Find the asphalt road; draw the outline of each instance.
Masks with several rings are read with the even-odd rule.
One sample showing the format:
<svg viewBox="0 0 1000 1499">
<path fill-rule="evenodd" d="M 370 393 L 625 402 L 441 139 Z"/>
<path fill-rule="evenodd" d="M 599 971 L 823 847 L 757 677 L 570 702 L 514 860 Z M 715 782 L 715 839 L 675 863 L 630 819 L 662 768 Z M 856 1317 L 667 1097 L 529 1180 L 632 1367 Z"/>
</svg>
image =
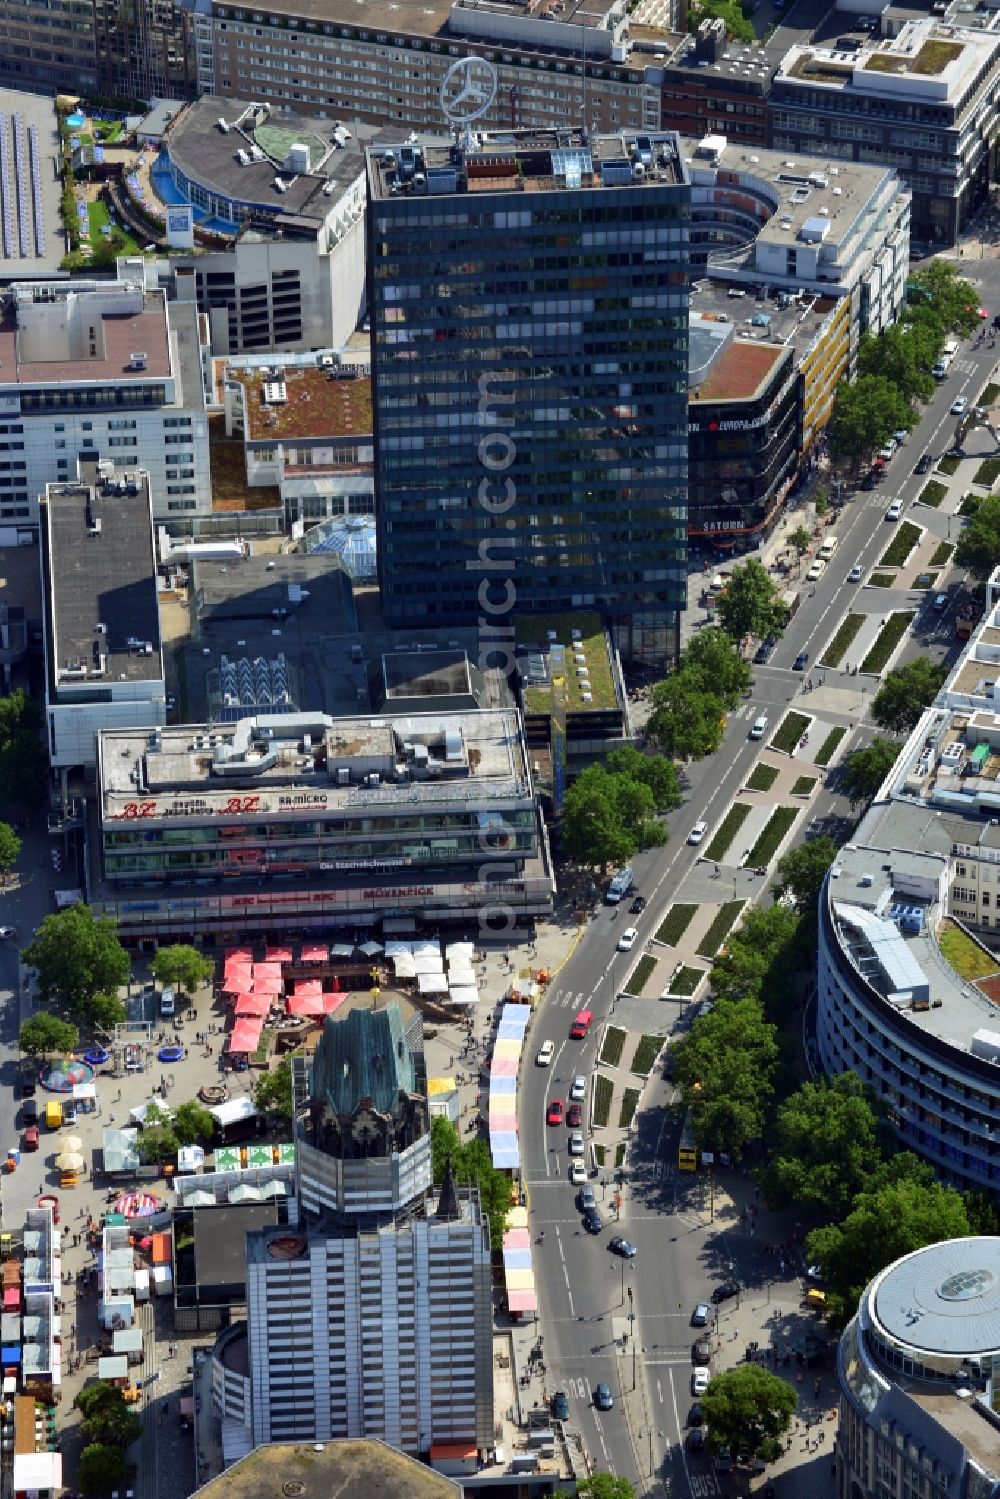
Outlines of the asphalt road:
<svg viewBox="0 0 1000 1499">
<path fill-rule="evenodd" d="M 532 1048 L 551 1037 L 557 1049 L 551 1068 L 526 1067 L 520 1095 L 520 1127 L 534 1232 L 547 1231 L 536 1257 L 549 1386 L 569 1392 L 572 1417 L 596 1466 L 625 1475 L 644 1493 L 665 1484 L 672 1495 L 705 1496 L 719 1491 L 714 1476 L 702 1466 L 691 1472 L 683 1444 L 684 1419 L 690 1400 L 691 1308 L 731 1269 L 745 1276 L 747 1248 L 706 1232 L 675 1176 L 676 1140 L 662 1113 L 668 1085 L 651 1080 L 637 1123 L 621 1229 L 638 1247 L 637 1259 L 624 1266 L 606 1249 L 615 1219 L 612 1185 L 597 1188 L 607 1226 L 600 1237 L 584 1234 L 568 1174 L 567 1129 L 545 1127 L 546 1099 L 567 1096 L 570 1079 L 579 1072 L 594 1077 L 597 1044 L 614 998 L 614 946 L 621 925 L 605 906 L 597 914 L 547 997 L 533 1028 Z M 950 445 L 955 423 L 948 408 L 960 393 L 975 399 L 1000 357 L 987 343 L 977 349 L 965 343 L 915 431 L 890 463 L 885 481 L 875 492 L 858 491 L 835 526 L 840 547 L 813 591 L 809 592 L 767 666 L 756 669 L 752 699 L 729 723 L 718 755 L 690 768 L 684 804 L 669 819 L 670 843 L 633 860 L 637 884 L 650 902 L 642 916 L 629 918 L 639 929 L 639 946 L 655 932 L 666 908 L 691 878 L 698 852 L 685 841 L 697 819 L 718 817 L 744 782 L 760 747 L 747 739 L 749 724 L 759 711 L 776 720 L 791 699 L 804 690 L 807 676 L 790 669 L 798 651 L 807 650 L 813 664 L 848 607 L 881 613 L 901 605 L 899 592 L 861 588 L 846 581 L 853 565 L 874 566 L 895 529 L 883 517 L 892 498 L 911 504 L 927 480 L 912 471 L 922 452 L 943 453 Z M 911 595 L 922 611 L 901 660 L 927 650 L 942 658 L 955 652 L 951 611 L 936 616 L 926 595 Z M 829 828 L 850 811 L 833 784 L 816 796 L 812 821 L 798 836 Z M 992 312 L 1000 306 L 1000 262 L 986 261 L 961 268 L 981 285 L 982 301 Z M 633 1341 L 638 1381 L 645 1381 L 646 1427 L 629 1427 L 619 1395 L 631 1387 Z M 863 714 L 824 709 L 823 716 L 850 728 L 854 748 L 871 736 Z M 595 1026 L 583 1043 L 567 1038 L 574 1013 L 585 1004 L 595 1012 Z M 919 522 L 944 539 L 949 533 L 947 515 L 919 506 Z M 616 1398 L 614 1410 L 598 1413 L 592 1405 L 593 1386 L 606 1381 Z M 760 895 L 761 883 L 743 870 L 733 874 L 736 895 Z M 630 1306 L 637 1316 L 624 1359 L 616 1355 L 613 1339 L 629 1329 Z M 823 671 L 824 686 L 858 686 L 845 672 Z M 969 442 L 967 451 L 993 452 L 993 441 L 983 432 Z M 957 573 L 938 585 L 954 589 Z"/>
</svg>

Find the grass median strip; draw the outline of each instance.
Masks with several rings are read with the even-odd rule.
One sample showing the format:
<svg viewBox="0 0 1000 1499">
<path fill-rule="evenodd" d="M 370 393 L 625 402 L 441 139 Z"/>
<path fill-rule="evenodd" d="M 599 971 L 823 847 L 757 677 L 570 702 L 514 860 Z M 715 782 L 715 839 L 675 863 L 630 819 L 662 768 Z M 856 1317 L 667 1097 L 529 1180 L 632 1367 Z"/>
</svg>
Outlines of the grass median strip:
<svg viewBox="0 0 1000 1499">
<path fill-rule="evenodd" d="M 784 751 L 791 753 L 795 748 L 808 728 L 811 720 L 802 714 L 793 710 L 788 712 L 770 742 L 770 747 L 775 750 Z"/>
<path fill-rule="evenodd" d="M 750 804 L 733 803 L 706 849 L 705 857 L 712 861 L 721 861 L 751 811 Z"/>
<path fill-rule="evenodd" d="M 865 619 L 863 614 L 851 612 L 844 619 L 820 661 L 821 666 L 835 668 L 839 665 L 847 650 L 853 642 Z"/>
<path fill-rule="evenodd" d="M 626 1032 L 617 1027 L 609 1025 L 605 1034 L 600 1060 L 612 1066 L 617 1066 L 620 1061 L 623 1052 L 626 1036 Z"/>
<path fill-rule="evenodd" d="M 801 776 L 796 779 L 791 789 L 791 794 L 799 796 L 810 796 L 817 785 L 818 778 L 807 776 Z"/>
<path fill-rule="evenodd" d="M 924 487 L 918 496 L 918 502 L 932 508 L 938 508 L 948 492 L 946 485 L 936 480 L 931 480 Z"/>
<path fill-rule="evenodd" d="M 833 757 L 840 743 L 847 733 L 847 729 L 842 726 L 837 726 L 830 731 L 814 758 L 814 762 L 818 767 L 825 768 Z"/>
<path fill-rule="evenodd" d="M 644 1077 L 648 1077 L 664 1044 L 664 1038 L 656 1035 L 644 1034 L 640 1039 L 634 1054 L 630 1070 Z"/>
<path fill-rule="evenodd" d="M 630 975 L 625 988 L 626 992 L 637 996 L 641 996 L 656 967 L 656 959 L 648 954 L 644 954 Z"/>
<path fill-rule="evenodd" d="M 724 903 L 721 907 L 698 945 L 697 949 L 698 955 L 711 959 L 715 958 L 725 938 L 735 923 L 743 908 L 745 902 L 741 900 L 733 900 Z"/>
<path fill-rule="evenodd" d="M 950 543 L 946 541 L 939 544 L 932 555 L 930 562 L 931 566 L 939 567 L 945 565 L 949 560 L 954 550 L 954 546 Z"/>
<path fill-rule="evenodd" d="M 752 791 L 769 791 L 780 774 L 777 768 L 760 762 L 755 768 L 746 783 L 746 789 Z"/>
<path fill-rule="evenodd" d="M 883 588 L 890 588 L 894 586 L 896 579 L 894 574 L 878 572 L 874 572 L 868 577 L 867 586 Z"/>
<path fill-rule="evenodd" d="M 920 539 L 922 532 L 920 527 L 909 521 L 904 520 L 899 523 L 897 532 L 881 557 L 879 567 L 900 567 L 904 565 Z"/>
<path fill-rule="evenodd" d="M 629 1128 L 637 1108 L 641 1095 L 641 1090 L 633 1088 L 626 1088 L 620 1105 L 619 1128 Z"/>
<path fill-rule="evenodd" d="M 936 465 L 937 470 L 949 476 L 954 475 L 958 468 L 961 460 L 956 454 L 946 454 L 939 459 Z"/>
<path fill-rule="evenodd" d="M 860 665 L 860 670 L 865 673 L 880 673 L 893 655 L 915 617 L 915 612 L 905 611 L 891 614 L 879 634 L 874 644 Z"/>
<path fill-rule="evenodd" d="M 1000 459 L 994 457 L 985 459 L 978 467 L 972 481 L 990 489 L 1000 475 Z"/>
<path fill-rule="evenodd" d="M 669 981 L 666 992 L 673 996 L 688 997 L 694 994 L 705 976 L 706 970 L 686 965 L 681 965 Z"/>
<path fill-rule="evenodd" d="M 656 933 L 656 940 L 668 945 L 676 946 L 686 930 L 698 908 L 695 904 L 678 903 L 671 906 Z"/>
<path fill-rule="evenodd" d="M 957 514 L 962 517 L 968 517 L 974 515 L 978 510 L 982 502 L 983 497 L 973 493 L 967 493 L 963 498 L 958 508 Z"/>
<path fill-rule="evenodd" d="M 747 867 L 765 868 L 774 856 L 799 814 L 799 808 L 780 806 L 774 811 L 747 857 Z"/>
<path fill-rule="evenodd" d="M 606 1126 L 609 1119 L 614 1090 L 613 1081 L 602 1074 L 598 1074 L 595 1081 L 595 1093 L 593 1118 L 595 1126 Z"/>
</svg>

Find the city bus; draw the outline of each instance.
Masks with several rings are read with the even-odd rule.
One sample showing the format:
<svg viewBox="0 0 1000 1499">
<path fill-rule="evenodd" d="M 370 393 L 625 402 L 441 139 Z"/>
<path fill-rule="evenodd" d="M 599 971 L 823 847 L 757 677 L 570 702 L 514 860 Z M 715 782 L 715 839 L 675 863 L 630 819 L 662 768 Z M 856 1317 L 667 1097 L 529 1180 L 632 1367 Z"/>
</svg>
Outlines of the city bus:
<svg viewBox="0 0 1000 1499">
<path fill-rule="evenodd" d="M 684 1117 L 678 1148 L 678 1170 L 682 1172 L 692 1172 L 697 1170 L 699 1162 L 699 1150 L 696 1142 L 690 1109 Z"/>
</svg>

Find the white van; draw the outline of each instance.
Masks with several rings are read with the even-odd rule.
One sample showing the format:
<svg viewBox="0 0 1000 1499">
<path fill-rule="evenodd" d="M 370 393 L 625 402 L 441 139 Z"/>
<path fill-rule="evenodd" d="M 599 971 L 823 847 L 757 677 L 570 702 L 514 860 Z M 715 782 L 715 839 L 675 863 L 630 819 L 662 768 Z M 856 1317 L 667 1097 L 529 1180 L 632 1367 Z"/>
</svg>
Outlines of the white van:
<svg viewBox="0 0 1000 1499">
<path fill-rule="evenodd" d="M 823 561 L 828 561 L 835 555 L 838 545 L 838 539 L 834 537 L 828 537 L 820 547 L 818 555 Z"/>
<path fill-rule="evenodd" d="M 160 996 L 160 1006 L 161 1014 L 165 1016 L 172 1016 L 175 1012 L 175 993 L 173 988 L 168 986 L 163 989 Z"/>
</svg>

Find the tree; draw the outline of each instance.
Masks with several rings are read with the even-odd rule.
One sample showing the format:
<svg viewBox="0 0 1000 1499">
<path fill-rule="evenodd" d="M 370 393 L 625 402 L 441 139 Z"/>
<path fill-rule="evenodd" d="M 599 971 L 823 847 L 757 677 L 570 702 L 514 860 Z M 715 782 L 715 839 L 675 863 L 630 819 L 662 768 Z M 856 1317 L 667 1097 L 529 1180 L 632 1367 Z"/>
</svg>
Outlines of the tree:
<svg viewBox="0 0 1000 1499">
<path fill-rule="evenodd" d="M 142 1164 L 156 1164 L 175 1157 L 180 1146 L 179 1139 L 168 1119 L 150 1106 L 147 1111 L 146 1120 L 137 1140 L 137 1150 Z"/>
<path fill-rule="evenodd" d="M 593 765 L 586 768 L 567 789 L 563 805 L 562 845 L 566 855 L 579 864 L 599 866 L 603 873 L 611 863 L 625 863 L 638 849 L 655 846 L 665 841 L 666 833 L 656 820 L 656 801 L 650 786 L 629 776 L 611 774 L 601 765 Z"/>
<path fill-rule="evenodd" d="M 189 995 L 212 978 L 215 963 L 192 946 L 185 944 L 175 944 L 159 948 L 150 965 L 155 978 L 163 985 L 172 986 Z"/>
<path fill-rule="evenodd" d="M 915 727 L 926 708 L 934 701 L 947 676 L 948 668 L 944 663 L 939 664 L 926 657 L 919 657 L 889 673 L 872 703 L 871 714 L 876 723 L 888 732 L 897 734 L 908 733 Z"/>
<path fill-rule="evenodd" d="M 675 766 L 672 761 L 662 756 L 644 754 L 631 745 L 627 745 L 606 755 L 605 766 L 610 774 L 625 776 L 648 786 L 652 794 L 657 813 L 664 813 L 673 810 L 681 804 L 682 799 Z"/>
<path fill-rule="evenodd" d="M 698 678 L 680 669 L 664 680 L 653 685 L 650 695 L 652 710 L 646 724 L 647 736 L 668 755 L 684 760 L 697 760 L 714 753 L 721 743 L 725 724 L 725 704 L 721 696 L 713 691 L 706 691 Z"/>
<path fill-rule="evenodd" d="M 943 333 L 951 332 L 966 336 L 978 328 L 979 297 L 975 287 L 960 275 L 952 263 L 934 258 L 919 270 L 910 274 L 907 285 L 908 306 L 906 319 L 912 322 L 914 309 L 923 308 L 936 320 Z"/>
<path fill-rule="evenodd" d="M 800 953 L 801 917 L 785 905 L 776 904 L 768 908 L 751 907 L 746 910 L 739 930 L 728 940 L 726 950 L 713 965 L 711 981 L 715 1000 L 737 1000 L 752 998 L 762 1003 L 768 1020 L 780 1021 L 795 1008 L 798 997 L 797 974 L 800 969 L 815 965 L 815 951 Z"/>
<path fill-rule="evenodd" d="M 745 563 L 734 567 L 726 586 L 716 599 L 716 613 L 722 628 L 734 641 L 742 641 L 751 635 L 763 637 L 781 632 L 787 622 L 788 612 L 775 585 L 765 567 L 754 557 Z"/>
<path fill-rule="evenodd" d="M 141 1419 L 128 1407 L 121 1389 L 99 1379 L 84 1387 L 74 1400 L 74 1406 L 82 1413 L 84 1434 L 91 1443 L 124 1449 L 138 1439 L 142 1430 Z"/>
<path fill-rule="evenodd" d="M 731 711 L 737 706 L 740 699 L 753 685 L 753 671 L 729 635 L 717 626 L 710 626 L 695 634 L 681 654 L 679 666 L 687 678 L 697 682 L 703 691 L 721 697 L 727 709 Z"/>
<path fill-rule="evenodd" d="M 685 1037 L 674 1046 L 675 1074 L 687 1106 L 693 1110 L 694 1129 L 700 1145 L 725 1152 L 738 1161 L 746 1144 L 761 1138 L 773 1092 L 773 1078 L 780 1058 L 776 1027 L 765 1021 L 761 1004 L 755 999 L 719 1002 L 709 1014 L 698 1017 Z"/>
<path fill-rule="evenodd" d="M 778 862 L 776 869 L 777 880 L 772 888 L 778 900 L 787 892 L 792 895 L 797 912 L 815 916 L 820 892 L 826 873 L 836 856 L 836 846 L 832 839 L 824 835 L 789 850 Z"/>
<path fill-rule="evenodd" d="M 181 1145 L 199 1144 L 206 1147 L 213 1140 L 216 1126 L 215 1118 L 208 1109 L 196 1101 L 190 1100 L 179 1105 L 176 1110 L 172 1131 Z"/>
<path fill-rule="evenodd" d="M 832 1326 L 843 1326 L 854 1313 L 865 1287 L 878 1272 L 902 1256 L 929 1244 L 968 1235 L 971 1227 L 961 1194 L 941 1183 L 904 1179 L 890 1180 L 856 1196 L 849 1216 L 841 1223 L 821 1226 L 806 1237 L 809 1258 L 820 1263 L 827 1281 L 827 1306 Z"/>
<path fill-rule="evenodd" d="M 788 535 L 787 540 L 800 557 L 808 550 L 812 539 L 810 530 L 803 526 L 799 526 Z"/>
<path fill-rule="evenodd" d="M 95 1033 L 106 1034 L 126 1020 L 126 1007 L 117 994 L 96 994 L 90 998 L 81 1010 L 81 1019 Z"/>
<path fill-rule="evenodd" d="M 627 1478 L 609 1473 L 597 1472 L 577 1483 L 575 1493 L 586 1497 L 584 1499 L 635 1499 L 635 1489 Z M 572 1499 L 568 1491 L 560 1489 L 552 1492 L 551 1499 Z"/>
<path fill-rule="evenodd" d="M 493 1249 L 500 1249 L 512 1205 L 510 1178 L 505 1172 L 494 1167 L 487 1142 L 478 1138 L 463 1144 L 451 1121 L 436 1117 L 432 1123 L 432 1166 L 435 1183 L 443 1181 L 446 1162 L 450 1161 L 453 1179 L 456 1185 L 471 1184 L 478 1187 L 481 1203 L 489 1221 Z"/>
<path fill-rule="evenodd" d="M 5 799 L 29 809 L 35 807 L 44 796 L 47 776 L 45 753 L 40 735 L 41 715 L 38 704 L 20 688 L 0 699 L 0 786 Z"/>
<path fill-rule="evenodd" d="M 824 486 L 820 486 L 814 492 L 813 501 L 815 513 L 818 519 L 822 519 L 828 513 L 829 507 L 828 489 Z"/>
<path fill-rule="evenodd" d="M 872 800 L 892 768 L 899 754 L 900 744 L 876 735 L 869 745 L 853 752 L 846 760 L 841 773 L 840 788 L 849 798 L 854 808 L 866 805 Z"/>
<path fill-rule="evenodd" d="M 907 400 L 929 401 L 937 385 L 929 371 L 940 355 L 942 340 L 933 325 L 918 323 L 912 326 L 898 321 L 876 336 L 866 332 L 860 340 L 858 352 L 858 372 L 863 375 L 882 376 L 896 386 Z"/>
<path fill-rule="evenodd" d="M 0 822 L 0 873 L 7 874 L 15 864 L 21 851 L 22 841 L 11 826 L 4 822 Z"/>
<path fill-rule="evenodd" d="M 916 424 L 916 413 L 900 389 L 882 375 L 860 375 L 853 383 L 839 385 L 827 431 L 831 458 L 856 462 L 882 446 L 893 432 L 900 429 L 911 430 Z"/>
<path fill-rule="evenodd" d="M 1000 561 L 1000 496 L 990 495 L 983 499 L 974 513 L 966 522 L 959 536 L 954 559 L 956 565 L 967 569 L 978 581 L 984 581 Z"/>
<path fill-rule="evenodd" d="M 757 1363 L 744 1363 L 713 1377 L 701 1402 L 708 1433 L 708 1447 L 716 1452 L 727 1446 L 733 1452 L 773 1462 L 783 1450 L 782 1436 L 788 1429 L 798 1403 L 797 1392 L 789 1382 Z"/>
<path fill-rule="evenodd" d="M 744 15 L 739 0 L 698 0 L 697 5 L 692 5 L 688 13 L 688 29 L 695 32 L 699 23 L 704 19 L 720 17 L 725 21 L 727 37 L 750 44 L 755 41 L 756 36 L 752 23 Z"/>
<path fill-rule="evenodd" d="M 46 916 L 37 929 L 34 940 L 24 951 L 24 961 L 37 970 L 37 989 L 43 1002 L 61 1001 L 72 1014 L 84 1017 L 89 1002 L 99 995 L 113 994 L 129 980 L 130 960 L 118 938 L 115 923 L 107 917 L 96 918 L 88 906 L 78 903 L 60 912 Z"/>
<path fill-rule="evenodd" d="M 292 1120 L 293 1106 L 290 1059 L 285 1058 L 273 1070 L 262 1074 L 257 1080 L 254 1087 L 254 1101 L 259 1113 L 284 1119 Z"/>
<path fill-rule="evenodd" d="M 92 1442 L 82 1450 L 78 1466 L 78 1484 L 81 1494 L 91 1499 L 95 1499 L 126 1488 L 132 1469 L 121 1448 Z"/>
<path fill-rule="evenodd" d="M 762 1181 L 768 1204 L 775 1209 L 793 1205 L 827 1219 L 840 1219 L 849 1211 L 854 1197 L 871 1183 L 882 1161 L 879 1140 L 880 1121 L 872 1096 L 854 1072 L 846 1072 L 829 1079 L 806 1082 L 780 1105 L 775 1118 L 770 1162 Z"/>
<path fill-rule="evenodd" d="M 78 1027 L 50 1013 L 42 1011 L 23 1022 L 19 1034 L 20 1051 L 29 1056 L 39 1056 L 70 1052 L 77 1046 L 79 1038 Z"/>
</svg>

